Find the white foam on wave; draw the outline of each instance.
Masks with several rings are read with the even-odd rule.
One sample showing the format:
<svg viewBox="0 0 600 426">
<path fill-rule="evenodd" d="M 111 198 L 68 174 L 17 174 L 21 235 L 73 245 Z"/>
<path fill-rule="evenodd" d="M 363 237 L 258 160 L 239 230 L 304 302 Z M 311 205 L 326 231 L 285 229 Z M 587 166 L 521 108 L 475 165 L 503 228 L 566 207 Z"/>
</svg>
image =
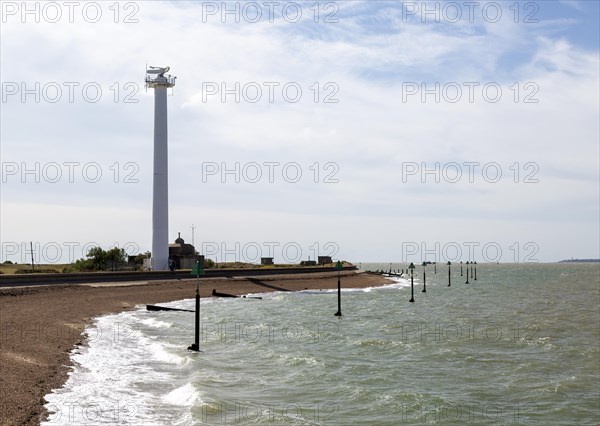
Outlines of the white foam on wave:
<svg viewBox="0 0 600 426">
<path fill-rule="evenodd" d="M 158 361 L 175 365 L 182 365 L 186 363 L 189 359 L 189 357 L 180 356 L 166 350 L 166 345 L 163 343 L 155 340 L 153 341 L 149 341 L 146 344 L 150 354 L 157 361 Z M 169 345 L 172 347 L 175 345 Z"/>
<path fill-rule="evenodd" d="M 173 405 L 189 407 L 202 403 L 200 396 L 201 395 L 199 391 L 197 391 L 191 383 L 186 383 L 186 384 L 171 391 L 162 397 L 163 401 Z"/>
<path fill-rule="evenodd" d="M 46 407 L 51 414 L 45 425 L 104 424 L 130 423 L 137 424 L 176 424 L 189 419 L 189 414 L 171 406 L 192 406 L 200 396 L 189 384 L 185 384 L 165 394 L 165 389 L 170 389 L 183 379 L 177 375 L 190 362 L 188 353 L 172 344 L 163 343 L 162 339 L 151 334 L 173 325 L 167 322 L 144 317 L 147 311 L 139 310 L 96 318 L 92 326 L 87 327 L 88 345 L 72 352 L 73 370 L 63 388 L 56 390 L 45 396 L 47 402 Z"/>
<path fill-rule="evenodd" d="M 159 328 L 168 328 L 173 325 L 172 324 L 172 323 L 164 321 L 163 321 L 153 318 L 149 317 L 151 318 L 146 318 L 142 320 L 141 319 L 141 323 L 150 327 Z"/>
<path fill-rule="evenodd" d="M 373 287 L 371 288 L 378 289 L 388 289 L 401 288 L 410 287 L 410 279 L 409 279 L 402 277 L 387 277 L 388 279 L 393 281 L 393 283 L 382 286 L 377 287 Z"/>
<path fill-rule="evenodd" d="M 380 286 L 376 286 L 361 288 L 344 288 L 342 280 L 341 287 L 341 291 L 348 293 L 368 293 L 381 290 L 397 289 L 401 288 L 410 287 L 410 281 L 404 278 L 394 277 L 388 278 L 395 282 Z M 322 294 L 337 293 L 337 288 L 333 289 L 315 290 L 303 290 L 298 293 L 311 294 Z"/>
</svg>

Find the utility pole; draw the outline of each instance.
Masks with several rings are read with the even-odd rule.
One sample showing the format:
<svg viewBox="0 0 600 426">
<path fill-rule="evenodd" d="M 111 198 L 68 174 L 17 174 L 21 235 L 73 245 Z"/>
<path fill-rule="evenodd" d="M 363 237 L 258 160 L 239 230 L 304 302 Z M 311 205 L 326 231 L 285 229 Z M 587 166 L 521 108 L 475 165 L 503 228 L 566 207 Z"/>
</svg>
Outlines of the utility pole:
<svg viewBox="0 0 600 426">
<path fill-rule="evenodd" d="M 34 270 L 34 254 L 32 242 L 30 242 L 30 248 L 31 258 L 31 262 L 32 270 Z"/>
</svg>

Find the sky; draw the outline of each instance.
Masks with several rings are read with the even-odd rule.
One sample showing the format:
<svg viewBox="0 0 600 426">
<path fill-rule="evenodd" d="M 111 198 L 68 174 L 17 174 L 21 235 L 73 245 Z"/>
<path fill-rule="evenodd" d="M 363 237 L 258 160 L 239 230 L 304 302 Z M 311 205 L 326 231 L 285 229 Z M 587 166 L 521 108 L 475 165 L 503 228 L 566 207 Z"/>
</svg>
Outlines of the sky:
<svg viewBox="0 0 600 426">
<path fill-rule="evenodd" d="M 131 255 L 151 249 L 154 93 L 144 86 L 146 66 L 168 66 L 177 80 L 168 97 L 169 143 L 169 239 L 181 236 L 209 259 L 258 262 L 260 257 L 274 257 L 276 263 L 294 263 L 321 255 L 357 262 L 465 261 L 490 262 L 550 262 L 573 258 L 600 258 L 599 9 L 598 1 L 476 2 L 373 1 L 237 2 L 134 1 L 126 2 L 1 2 L 0 41 L 0 150 L 2 170 L 0 196 L 0 261 L 29 262 L 31 241 L 36 263 L 69 262 L 84 256 L 91 246 L 122 247 Z"/>
</svg>

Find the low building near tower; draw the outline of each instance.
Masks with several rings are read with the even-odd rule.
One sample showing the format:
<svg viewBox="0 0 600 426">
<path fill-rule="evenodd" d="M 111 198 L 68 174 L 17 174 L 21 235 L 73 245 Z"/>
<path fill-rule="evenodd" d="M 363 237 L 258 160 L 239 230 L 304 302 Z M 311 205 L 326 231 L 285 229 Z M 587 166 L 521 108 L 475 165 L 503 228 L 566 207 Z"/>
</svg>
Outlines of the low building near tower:
<svg viewBox="0 0 600 426">
<path fill-rule="evenodd" d="M 197 254 L 194 246 L 185 242 L 178 232 L 178 237 L 173 244 L 169 244 L 169 260 L 174 262 L 175 269 L 192 269 L 197 261 L 200 261 L 204 268 L 204 256 Z"/>
<path fill-rule="evenodd" d="M 321 265 L 329 264 L 333 263 L 332 260 L 331 256 L 318 256 L 318 264 Z"/>
</svg>

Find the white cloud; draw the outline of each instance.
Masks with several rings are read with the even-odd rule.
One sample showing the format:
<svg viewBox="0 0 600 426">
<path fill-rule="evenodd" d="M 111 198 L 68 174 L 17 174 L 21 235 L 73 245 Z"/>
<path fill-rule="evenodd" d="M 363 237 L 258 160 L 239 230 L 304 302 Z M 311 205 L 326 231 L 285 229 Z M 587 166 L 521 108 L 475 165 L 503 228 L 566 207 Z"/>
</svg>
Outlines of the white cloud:
<svg viewBox="0 0 600 426">
<path fill-rule="evenodd" d="M 559 0 L 559 4 L 560 3 L 573 8 L 577 10 L 578 11 L 582 11 L 583 9 L 583 7 L 580 1 L 578 0 Z"/>
<path fill-rule="evenodd" d="M 79 176 L 74 183 L 31 182 L 21 183 L 20 174 L 7 176 L 2 186 L 1 241 L 85 241 L 101 235 L 103 241 L 138 241 L 141 251 L 149 248 L 152 163 L 152 92 L 143 91 L 144 65 L 170 65 L 178 80 L 169 104 L 170 134 L 170 234 L 174 238 L 179 229 L 189 241 L 189 225 L 211 224 L 195 235 L 215 241 L 301 241 L 339 242 L 341 257 L 360 259 L 364 248 L 372 260 L 398 257 L 398 241 L 456 241 L 473 240 L 534 241 L 543 246 L 541 260 L 555 260 L 583 247 L 587 256 L 598 256 L 598 242 L 589 237 L 598 233 L 598 55 L 549 34 L 551 25 L 530 27 L 512 22 L 432 25 L 403 21 L 398 8 L 355 2 L 341 4 L 338 24 L 313 23 L 308 14 L 300 23 L 221 24 L 216 18 L 204 24 L 197 3 L 141 2 L 137 24 L 116 24 L 109 19 L 96 24 L 24 24 L 12 21 L 2 25 L 2 82 L 78 84 L 73 104 L 63 99 L 58 103 L 20 101 L 18 94 L 2 103 L 1 162 L 23 164 L 58 162 L 99 163 L 104 179 L 94 185 Z M 202 162 L 259 163 L 299 163 L 304 179 L 293 185 L 278 175 L 275 183 L 221 183 L 217 175 L 203 183 Z M 218 95 L 203 103 L 202 90 L 205 83 L 256 83 L 264 89 L 262 102 L 220 102 Z M 422 184 L 420 176 L 402 176 L 402 163 L 462 164 L 463 179 L 456 183 Z M 431 94 L 422 103 L 419 94 L 403 99 L 406 83 L 427 82 L 429 89 L 438 81 L 441 87 L 455 81 L 464 91 L 460 102 L 434 102 Z M 492 185 L 481 174 L 481 165 L 496 163 L 502 168 L 503 181 Z M 86 102 L 80 88 L 91 81 L 103 87 L 99 103 Z M 486 102 L 480 89 L 487 83 L 499 83 L 503 98 L 497 103 Z M 299 103 L 286 103 L 280 89 L 288 82 L 303 88 Z M 328 161 L 338 164 L 338 184 L 322 184 Z M 523 184 L 527 163 L 538 165 L 538 184 Z M 135 163 L 137 183 L 124 184 L 125 163 Z M 474 184 L 468 182 L 464 162 L 480 162 Z M 275 103 L 267 102 L 267 82 L 278 82 Z M 474 102 L 468 102 L 466 82 L 478 82 Z M 321 99 L 331 94 L 339 103 L 313 102 L 316 86 Z M 314 163 L 321 167 L 318 183 L 314 183 Z M 514 163 L 520 168 L 519 183 L 514 183 Z M 122 102 L 129 93 L 138 103 Z M 528 94 L 539 103 L 523 103 Z M 115 184 L 115 162 L 120 173 Z M 513 102 L 518 86 L 519 102 Z"/>
</svg>

